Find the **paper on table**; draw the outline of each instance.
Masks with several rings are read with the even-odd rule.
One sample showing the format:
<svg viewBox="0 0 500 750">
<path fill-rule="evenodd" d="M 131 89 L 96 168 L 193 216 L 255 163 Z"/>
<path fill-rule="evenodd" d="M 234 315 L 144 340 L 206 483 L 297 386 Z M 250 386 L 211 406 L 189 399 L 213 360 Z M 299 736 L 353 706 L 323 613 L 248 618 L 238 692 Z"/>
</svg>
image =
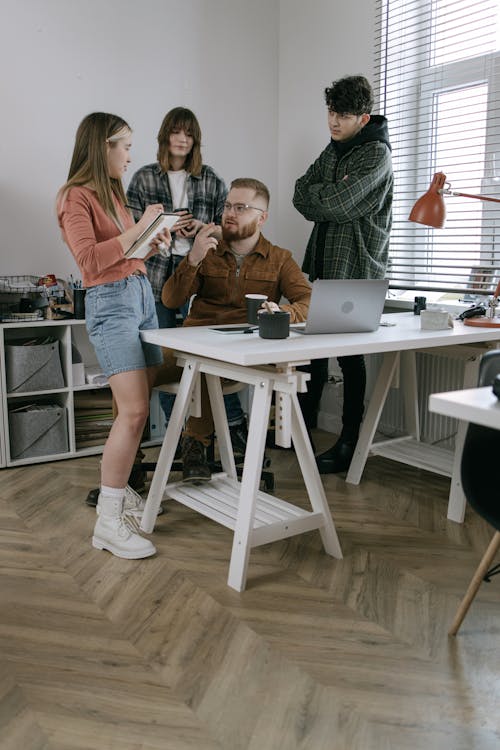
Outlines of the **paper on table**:
<svg viewBox="0 0 500 750">
<path fill-rule="evenodd" d="M 179 220 L 179 215 L 172 213 L 162 213 L 157 216 L 132 245 L 125 254 L 126 258 L 145 258 L 151 250 L 150 243 L 153 238 L 160 232 L 166 228 L 169 229 Z"/>
</svg>

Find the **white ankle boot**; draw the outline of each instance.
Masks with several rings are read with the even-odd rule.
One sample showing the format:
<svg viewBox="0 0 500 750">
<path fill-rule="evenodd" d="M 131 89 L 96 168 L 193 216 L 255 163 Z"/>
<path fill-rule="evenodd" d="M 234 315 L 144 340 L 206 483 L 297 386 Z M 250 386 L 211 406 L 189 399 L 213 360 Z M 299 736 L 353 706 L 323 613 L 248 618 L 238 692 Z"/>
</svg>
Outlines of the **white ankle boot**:
<svg viewBox="0 0 500 750">
<path fill-rule="evenodd" d="M 137 493 L 134 489 L 127 485 L 125 489 L 125 494 L 123 506 L 123 511 L 124 515 L 131 519 L 134 519 L 137 523 L 137 531 L 139 528 L 140 522 L 141 522 L 145 506 L 146 500 Z M 157 515 L 163 514 L 164 510 L 162 506 L 160 505 Z M 99 500 L 96 508 L 96 512 L 99 516 L 100 513 Z"/>
<path fill-rule="evenodd" d="M 106 549 L 116 556 L 128 559 L 141 559 L 155 554 L 156 550 L 152 543 L 133 531 L 127 522 L 123 511 L 124 499 L 104 496 L 100 494 L 98 502 L 99 511 L 93 534 L 92 543 L 96 549 Z"/>
<path fill-rule="evenodd" d="M 146 500 L 140 496 L 137 492 L 128 485 L 125 487 L 125 494 L 123 510 L 124 510 L 125 514 L 134 516 L 139 522 L 141 521 L 145 506 Z M 161 515 L 164 511 L 160 505 L 157 515 Z"/>
</svg>

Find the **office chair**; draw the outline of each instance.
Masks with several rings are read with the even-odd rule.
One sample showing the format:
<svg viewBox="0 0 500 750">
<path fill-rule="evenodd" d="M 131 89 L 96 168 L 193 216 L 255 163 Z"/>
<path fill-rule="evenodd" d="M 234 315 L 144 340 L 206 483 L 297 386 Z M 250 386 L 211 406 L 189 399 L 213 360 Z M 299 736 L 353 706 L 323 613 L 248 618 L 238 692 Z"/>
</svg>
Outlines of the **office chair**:
<svg viewBox="0 0 500 750">
<path fill-rule="evenodd" d="M 450 635 L 456 635 L 483 580 L 488 582 L 494 574 L 500 573 L 500 564 L 490 567 L 500 547 L 500 497 L 497 485 L 498 477 L 497 463 L 500 457 L 500 430 L 471 423 L 468 428 L 464 443 L 461 462 L 461 476 L 464 493 L 470 506 L 495 529 L 495 533 L 482 558 L 473 576 L 466 593 L 457 611 L 449 632 Z M 500 373 L 500 350 L 493 350 L 483 355 L 480 365 L 478 387 L 492 385 L 496 375 Z"/>
</svg>

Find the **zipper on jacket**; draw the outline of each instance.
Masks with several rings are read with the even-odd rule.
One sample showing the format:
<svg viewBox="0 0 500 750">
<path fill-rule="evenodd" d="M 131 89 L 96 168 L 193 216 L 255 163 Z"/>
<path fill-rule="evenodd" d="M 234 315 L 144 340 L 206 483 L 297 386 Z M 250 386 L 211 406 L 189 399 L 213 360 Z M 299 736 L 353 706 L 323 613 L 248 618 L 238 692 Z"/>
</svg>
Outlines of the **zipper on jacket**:
<svg viewBox="0 0 500 750">
<path fill-rule="evenodd" d="M 235 258 L 233 256 L 232 260 L 235 266 L 235 283 L 231 286 L 233 287 L 231 297 L 231 301 L 234 305 L 238 299 L 239 283 L 239 278 L 240 274 L 241 266 L 239 266 Z"/>
</svg>

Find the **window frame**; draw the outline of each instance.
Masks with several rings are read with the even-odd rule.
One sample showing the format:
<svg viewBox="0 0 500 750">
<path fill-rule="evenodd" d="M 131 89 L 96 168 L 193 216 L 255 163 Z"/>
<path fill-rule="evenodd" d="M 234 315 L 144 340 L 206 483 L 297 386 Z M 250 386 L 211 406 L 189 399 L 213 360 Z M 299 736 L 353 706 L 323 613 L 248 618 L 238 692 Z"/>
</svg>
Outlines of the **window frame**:
<svg viewBox="0 0 500 750">
<path fill-rule="evenodd" d="M 432 290 L 475 297 L 492 293 L 500 276 L 500 242 L 496 242 L 500 217 L 500 203 L 488 203 L 467 198 L 445 197 L 448 219 L 444 229 L 434 230 L 407 221 L 407 217 L 415 200 L 426 191 L 435 172 L 442 171 L 436 160 L 436 147 L 438 128 L 434 110 L 436 98 L 445 92 L 487 84 L 487 96 L 484 151 L 484 167 L 478 184 L 457 184 L 451 171 L 447 176 L 454 190 L 500 198 L 500 118 L 498 103 L 500 99 L 500 51 L 487 51 L 482 55 L 468 56 L 432 65 L 432 58 L 436 56 L 435 31 L 436 10 L 440 2 L 442 11 L 450 0 L 377 0 L 375 92 L 380 112 L 388 118 L 393 151 L 395 178 L 393 216 L 388 273 L 391 288 L 424 291 Z M 453 250 L 453 226 L 460 211 L 462 225 L 467 214 L 478 214 L 476 203 L 480 205 L 480 236 L 476 252 Z M 500 13 L 500 0 L 482 0 L 469 11 L 480 18 L 489 12 L 487 7 L 496 5 L 495 12 Z M 450 246 L 450 266 L 439 266 L 438 256 L 445 260 L 447 242 Z M 462 147 L 462 160 L 467 151 L 467 138 L 458 141 Z M 403 113 L 394 109 L 400 91 Z M 461 257 L 460 265 L 453 266 L 453 251 Z M 400 39 L 395 33 L 399 18 L 403 31 Z M 405 106 L 415 117 L 414 122 L 404 114 Z M 476 236 L 475 218 L 471 223 L 471 237 Z M 477 281 L 480 271 L 485 278 L 479 288 Z M 498 178 L 495 173 L 494 162 L 498 162 Z"/>
</svg>

